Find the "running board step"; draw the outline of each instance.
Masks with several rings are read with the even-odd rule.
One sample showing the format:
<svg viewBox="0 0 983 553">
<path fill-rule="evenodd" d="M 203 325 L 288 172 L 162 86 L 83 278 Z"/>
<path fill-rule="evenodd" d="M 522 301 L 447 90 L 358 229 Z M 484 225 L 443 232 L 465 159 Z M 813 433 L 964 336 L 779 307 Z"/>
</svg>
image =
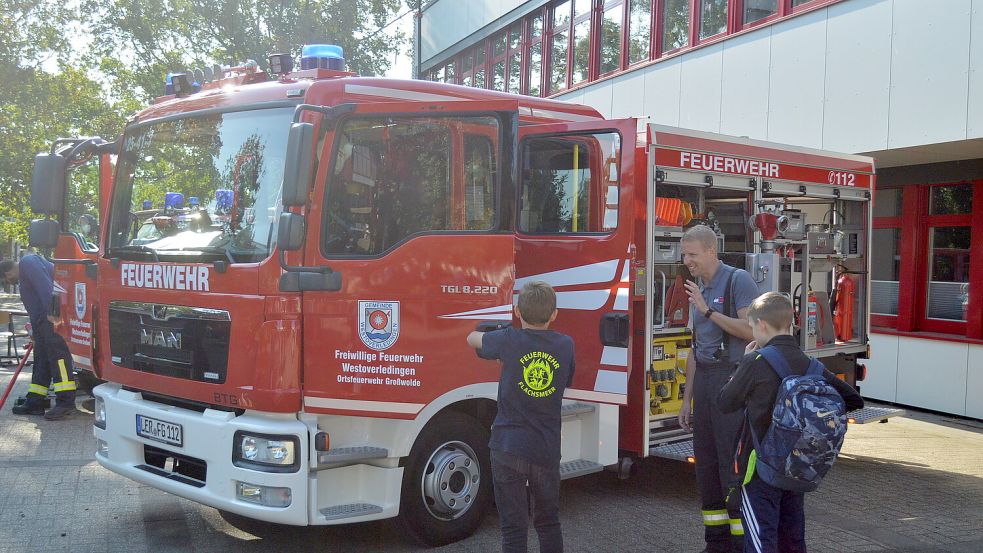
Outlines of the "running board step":
<svg viewBox="0 0 983 553">
<path fill-rule="evenodd" d="M 651 448 L 649 452 L 651 456 L 686 462 L 695 462 L 695 458 L 692 439 L 687 440 L 661 444 Z"/>
<path fill-rule="evenodd" d="M 562 418 L 577 416 L 583 414 L 594 412 L 596 408 L 595 405 L 581 402 L 564 404 L 561 408 L 561 416 Z"/>
<path fill-rule="evenodd" d="M 905 410 L 901 409 L 877 407 L 865 407 L 860 409 L 848 412 L 846 414 L 849 423 L 854 424 L 864 424 L 874 422 L 887 422 L 888 419 L 897 416 L 901 416 L 905 414 Z"/>
<path fill-rule="evenodd" d="M 326 451 L 318 452 L 317 458 L 319 465 L 335 464 L 340 463 L 356 463 L 368 460 L 384 458 L 388 457 L 388 449 L 380 447 L 366 446 L 354 446 L 352 447 L 333 448 Z"/>
<path fill-rule="evenodd" d="M 602 471 L 604 467 L 601 464 L 588 460 L 579 459 L 566 462 L 560 463 L 560 476 L 561 480 L 566 479 L 573 478 Z"/>
<path fill-rule="evenodd" d="M 381 513 L 384 510 L 380 506 L 364 503 L 357 503 L 353 504 L 339 505 L 321 509 L 319 512 L 325 520 L 337 520 Z"/>
</svg>

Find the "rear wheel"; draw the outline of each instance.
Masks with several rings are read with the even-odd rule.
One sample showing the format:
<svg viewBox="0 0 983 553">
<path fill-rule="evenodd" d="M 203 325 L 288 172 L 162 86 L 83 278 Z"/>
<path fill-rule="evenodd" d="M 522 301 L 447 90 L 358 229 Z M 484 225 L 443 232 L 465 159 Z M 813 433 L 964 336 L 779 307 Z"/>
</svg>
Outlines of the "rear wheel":
<svg viewBox="0 0 983 553">
<path fill-rule="evenodd" d="M 491 500 L 492 486 L 488 446 L 488 432 L 473 418 L 461 413 L 451 412 L 428 424 L 412 448 L 404 473 L 401 494 L 400 515 L 396 522 L 404 533 L 413 539 L 426 545 L 437 546 L 454 542 L 470 536 L 479 525 Z"/>
</svg>

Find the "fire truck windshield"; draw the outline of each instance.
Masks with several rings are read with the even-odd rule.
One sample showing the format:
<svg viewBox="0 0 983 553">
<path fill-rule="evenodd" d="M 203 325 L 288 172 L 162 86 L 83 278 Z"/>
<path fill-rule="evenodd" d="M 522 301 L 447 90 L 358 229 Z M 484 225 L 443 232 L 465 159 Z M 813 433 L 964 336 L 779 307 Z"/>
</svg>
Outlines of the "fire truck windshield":
<svg viewBox="0 0 983 553">
<path fill-rule="evenodd" d="M 130 127 L 124 136 L 112 206 L 109 254 L 116 257 L 142 259 L 148 256 L 163 262 L 178 257 L 208 260 L 227 259 L 234 263 L 258 262 L 269 256 L 275 243 L 287 138 L 294 108 L 272 108 L 259 110 L 193 115 Z"/>
</svg>

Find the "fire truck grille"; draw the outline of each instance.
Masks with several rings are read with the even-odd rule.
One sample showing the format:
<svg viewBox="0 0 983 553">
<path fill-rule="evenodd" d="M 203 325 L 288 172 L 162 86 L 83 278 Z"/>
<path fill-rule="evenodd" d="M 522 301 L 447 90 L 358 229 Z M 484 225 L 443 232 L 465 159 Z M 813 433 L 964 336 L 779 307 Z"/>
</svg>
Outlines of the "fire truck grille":
<svg viewBox="0 0 983 553">
<path fill-rule="evenodd" d="M 137 302 L 114 301 L 109 306 L 110 347 L 113 363 L 134 370 L 171 377 L 218 384 L 226 381 L 231 326 L 231 320 L 228 311 L 171 305 Z"/>
</svg>

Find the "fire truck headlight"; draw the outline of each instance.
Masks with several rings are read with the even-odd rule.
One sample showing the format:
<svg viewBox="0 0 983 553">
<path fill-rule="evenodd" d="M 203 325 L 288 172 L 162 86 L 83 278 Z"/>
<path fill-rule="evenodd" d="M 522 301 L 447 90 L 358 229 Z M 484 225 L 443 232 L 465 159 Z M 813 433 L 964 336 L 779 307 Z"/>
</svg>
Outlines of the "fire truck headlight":
<svg viewBox="0 0 983 553">
<path fill-rule="evenodd" d="M 106 413 L 105 402 L 102 398 L 97 396 L 95 400 L 94 413 L 94 425 L 101 429 L 106 429 Z"/>
<path fill-rule="evenodd" d="M 239 430 L 235 435 L 233 457 L 233 461 L 236 466 L 266 472 L 294 472 L 299 469 L 299 458 L 297 454 L 299 449 L 299 439 L 294 436 L 283 436 L 251 434 Z"/>
</svg>

